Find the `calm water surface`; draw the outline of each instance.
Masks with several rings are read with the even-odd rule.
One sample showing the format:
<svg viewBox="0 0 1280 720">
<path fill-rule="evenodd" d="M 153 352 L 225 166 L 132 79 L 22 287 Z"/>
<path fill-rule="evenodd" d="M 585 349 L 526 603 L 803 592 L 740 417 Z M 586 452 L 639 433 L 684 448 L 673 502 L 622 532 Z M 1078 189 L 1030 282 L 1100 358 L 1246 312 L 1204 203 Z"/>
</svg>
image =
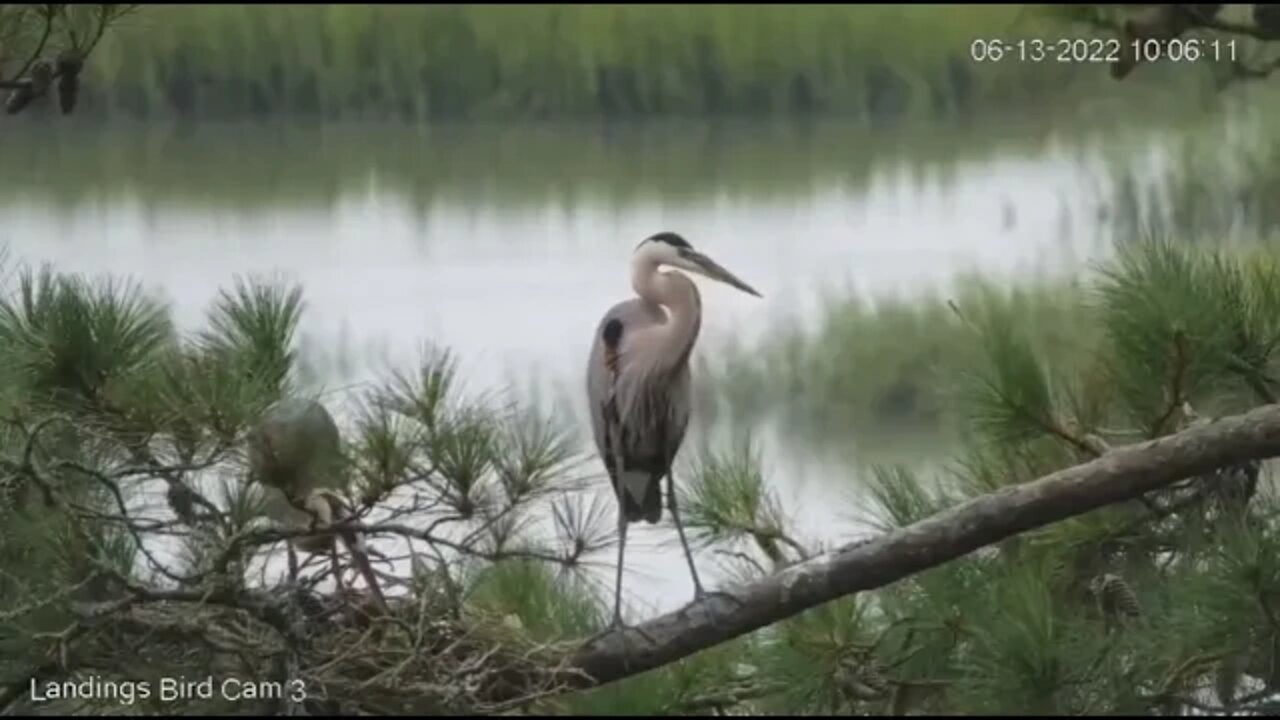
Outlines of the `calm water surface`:
<svg viewBox="0 0 1280 720">
<path fill-rule="evenodd" d="M 445 346 L 459 355 L 469 388 L 505 385 L 552 387 L 583 413 L 583 373 L 591 334 L 605 308 L 629 295 L 628 260 L 635 243 L 658 230 L 676 230 L 762 291 L 763 301 L 701 281 L 706 317 L 698 353 L 713 353 L 727 338 L 754 339 L 786 316 L 812 317 L 820 291 L 845 284 L 869 294 L 921 292 L 971 270 L 1009 279 L 1072 273 L 1104 250 L 1096 219 L 1104 206 L 1103 161 L 1123 152 L 1096 135 L 1075 135 L 1035 126 L 982 134 L 969 129 L 944 136 L 874 137 L 852 130 L 626 133 L 477 129 L 428 134 L 379 129 L 327 130 L 276 126 L 175 131 L 81 131 L 59 135 L 49 159 L 22 158 L 25 176 L 0 188 L 0 207 L 11 252 L 21 260 L 52 263 L 64 270 L 133 275 L 168 297 L 182 324 L 197 327 L 216 292 L 238 274 L 277 274 L 302 284 L 306 296 L 305 341 L 331 360 L 319 364 L 327 387 L 348 389 L 413 363 L 425 341 Z M 793 447 L 765 426 L 766 470 L 804 538 L 838 541 L 858 529 L 850 520 L 854 470 L 810 448 Z M 644 528 L 629 534 L 628 589 L 635 600 L 665 609 L 687 601 L 692 587 L 678 550 L 656 542 L 674 539 L 673 530 Z M 1139 157 L 1142 144 L 1127 143 L 1122 149 Z M 714 576 L 714 559 L 705 557 L 703 573 Z"/>
</svg>

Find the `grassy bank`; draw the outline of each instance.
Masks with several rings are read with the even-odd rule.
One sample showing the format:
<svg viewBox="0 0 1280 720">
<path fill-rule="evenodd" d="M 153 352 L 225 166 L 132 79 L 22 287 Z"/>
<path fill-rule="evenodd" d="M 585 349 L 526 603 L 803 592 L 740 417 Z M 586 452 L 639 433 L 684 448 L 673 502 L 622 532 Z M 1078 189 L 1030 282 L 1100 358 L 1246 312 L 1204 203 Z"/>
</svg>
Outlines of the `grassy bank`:
<svg viewBox="0 0 1280 720">
<path fill-rule="evenodd" d="M 92 105 L 117 115 L 214 117 L 287 115 L 368 119 L 704 116 L 832 113 L 873 122 L 1072 103 L 1081 85 L 1119 93 L 1101 67 L 1048 63 L 974 63 L 968 50 L 973 39 L 1075 31 L 1024 6 L 780 5 L 743 7 L 728 5 L 580 5 L 476 6 L 443 5 L 233 5 L 155 6 L 132 20 L 107 41 L 93 64 Z M 1125 93 L 1161 74 L 1150 72 L 1125 84 Z M 1187 72 L 1176 72 L 1179 84 L 1187 83 Z"/>
<path fill-rule="evenodd" d="M 973 325 L 974 318 L 1007 317 L 1012 327 L 1029 337 L 1036 348 L 1065 368 L 1080 368 L 1089 358 L 1091 344 L 1082 340 L 1091 330 L 1076 285 L 1004 287 L 980 278 L 967 276 L 952 288 L 911 298 L 893 297 L 870 299 L 856 295 L 830 296 L 812 329 L 795 325 L 770 337 L 751 352 L 726 353 L 727 361 L 718 375 L 721 395 L 735 411 L 754 417 L 781 411 L 796 437 L 825 442 L 863 444 L 952 438 L 961 413 L 956 401 L 957 379 L 977 363 L 984 349 Z"/>
<path fill-rule="evenodd" d="M 837 119 L 812 122 L 664 121 L 603 128 L 585 123 L 479 123 L 468 126 L 408 126 L 397 123 L 312 123 L 294 122 L 205 124 L 163 123 L 62 124 L 23 128 L 24 142 L 5 149 L 10 168 L 0 178 L 0 203 L 33 199 L 70 204 L 122 195 L 158 205 L 168 203 L 239 209 L 332 204 L 343 193 L 366 193 L 372 178 L 380 191 L 391 191 L 424 208 L 437 201 L 537 208 L 554 202 L 570 210 L 578 202 L 614 205 L 644 200 L 677 206 L 721 199 L 784 203 L 836 185 L 854 191 L 868 188 L 887 171 L 905 168 L 915 177 L 943 183 L 974 164 L 999 159 L 1027 159 L 1103 146 L 1121 158 L 1154 127 L 1191 122 L 1208 123 L 1209 132 L 1220 132 L 1227 113 L 1184 112 L 1175 117 L 1096 106 L 1085 113 L 1033 113 L 979 122 L 906 123 L 893 128 L 873 129 Z"/>
<path fill-rule="evenodd" d="M 1110 369 L 1102 353 L 1106 319 L 1099 313 L 1098 274 L 1054 283 L 1025 282 L 1009 286 L 986 278 L 965 277 L 948 287 L 913 297 L 866 298 L 855 294 L 829 298 L 813 327 L 780 326 L 758 346 L 719 354 L 726 359 L 704 375 L 715 378 L 716 392 L 737 417 L 760 418 L 779 412 L 794 439 L 823 446 L 882 451 L 887 443 L 901 450 L 933 443 L 932 453 L 961 439 L 972 427 L 977 412 L 970 399 L 975 382 L 985 387 L 986 380 L 972 372 L 975 367 L 1003 373 L 1004 351 L 991 343 L 991 327 L 1006 329 L 1008 337 L 1022 338 L 1055 378 L 1076 378 L 1076 386 L 1054 388 L 1074 401 L 1089 394 L 1078 382 L 1095 376 L 1100 383 Z M 1244 276 L 1274 265 L 1275 243 L 1243 247 Z"/>
<path fill-rule="evenodd" d="M 1110 345 L 1128 342 L 1158 342 L 1156 335 L 1182 332 L 1209 335 L 1223 331 L 1216 323 L 1235 307 L 1217 310 L 1197 300 L 1198 293 L 1212 291 L 1218 270 L 1206 247 L 1147 262 L 1142 289 L 1122 298 L 1108 288 L 1117 263 L 1107 259 L 1084 277 L 1057 283 L 1006 286 L 976 277 L 963 278 L 950 288 L 914 298 L 832 298 L 814 328 L 776 332 L 759 347 L 731 354 L 716 374 L 720 396 L 739 416 L 756 417 L 780 411 L 796 437 L 822 444 L 880 446 L 887 442 L 947 442 L 960 439 L 983 420 L 981 408 L 972 401 L 975 389 L 988 389 L 1007 383 L 1040 386 L 1075 416 L 1093 421 L 1117 400 L 1094 395 L 1092 384 L 1115 381 Z M 1246 283 L 1259 298 L 1272 295 L 1277 244 L 1263 243 L 1227 251 L 1226 279 Z M 1145 328 L 1143 313 L 1173 312 L 1167 326 Z M 1033 357 L 1045 376 L 1031 383 L 1022 374 Z"/>
<path fill-rule="evenodd" d="M 992 280 L 970 277 L 922 296 L 869 298 L 848 292 L 829 293 L 817 322 L 807 328 L 796 322 L 778 326 L 759 347 L 737 348 L 715 373 L 720 394 L 735 411 L 755 416 L 783 412 L 797 438 L 877 445 L 909 436 L 946 440 L 968 421 L 970 409 L 954 394 L 984 351 L 963 313 L 1003 316 L 1062 372 L 1077 372 L 1095 360 L 1099 321 L 1093 296 L 1077 281 L 1041 285 L 1031 279 L 1006 288 Z M 1144 162 L 1114 156 L 1102 166 L 1100 188 L 1109 198 L 1096 228 L 1122 249 L 1153 236 L 1176 237 L 1179 243 L 1209 249 L 1229 245 L 1244 253 L 1276 249 L 1280 220 L 1270 199 L 1280 187 L 1280 137 L 1265 124 L 1265 112 L 1252 120 L 1246 112 L 1228 127 L 1189 126 L 1162 136 L 1161 149 Z"/>
<path fill-rule="evenodd" d="M 1118 238 L 1135 238 L 1150 230 L 1174 231 L 1194 242 L 1215 243 L 1236 240 L 1250 241 L 1274 236 L 1280 229 L 1280 211 L 1273 200 L 1280 191 L 1280 137 L 1266 119 L 1269 113 L 1258 108 L 1240 115 L 1226 133 L 1190 133 L 1172 138 L 1164 155 L 1146 167 L 1114 163 L 1108 171 L 1114 210 L 1109 218 Z"/>
<path fill-rule="evenodd" d="M 961 128 L 874 135 L 844 126 L 716 128 L 698 124 L 605 133 L 580 127 L 493 127 L 478 129 L 445 128 L 422 131 L 378 126 L 308 127 L 284 123 L 272 127 L 104 128 L 67 132 L 47 131 L 48 141 L 19 145 L 6 155 L 14 160 L 12 171 L 0 179 L 0 198 L 17 199 L 26 193 L 77 202 L 103 192 L 127 192 L 157 203 L 176 202 L 241 208 L 265 206 L 330 204 L 341 191 L 362 192 L 374 176 L 380 186 L 425 203 L 437 200 L 519 207 L 583 201 L 613 203 L 643 198 L 675 203 L 698 203 L 717 196 L 764 201 L 802 197 L 837 183 L 856 189 L 870 185 L 876 171 L 900 162 L 945 179 L 966 162 L 983 160 L 996 153 L 1026 157 L 1044 152 L 1054 131 L 1037 124 L 1004 128 L 1005 132 L 971 132 Z"/>
</svg>

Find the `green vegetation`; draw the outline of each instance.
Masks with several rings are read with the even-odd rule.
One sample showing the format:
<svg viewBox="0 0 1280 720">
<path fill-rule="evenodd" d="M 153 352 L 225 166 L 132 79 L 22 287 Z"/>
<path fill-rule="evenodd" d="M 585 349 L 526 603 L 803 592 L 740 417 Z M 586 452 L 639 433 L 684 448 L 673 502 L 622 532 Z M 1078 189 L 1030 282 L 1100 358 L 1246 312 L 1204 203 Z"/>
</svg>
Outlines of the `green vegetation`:
<svg viewBox="0 0 1280 720">
<path fill-rule="evenodd" d="M 273 398 L 305 391 L 292 341 L 304 305 L 298 290 L 244 282 L 211 306 L 208 331 L 180 337 L 163 306 L 129 283 L 22 271 L 0 306 L 0 344 L 6 381 L 0 396 L 4 588 L 10 607 L 0 617 L 0 676 L 19 687 L 42 658 L 61 657 L 41 677 L 146 679 L 217 672 L 272 678 L 284 671 L 307 681 L 310 712 L 355 711 L 461 713 L 501 709 L 490 690 L 516 676 L 530 685 L 529 709 L 545 712 L 690 714 L 718 709 L 770 713 L 1142 713 L 1198 705 L 1232 709 L 1280 681 L 1271 674 L 1280 632 L 1270 621 L 1280 597 L 1280 499 L 1247 464 L 1033 532 L 879 590 L 835 602 L 655 671 L 584 693 L 538 697 L 538 679 L 566 644 L 600 629 L 610 593 L 582 570 L 595 555 L 612 552 L 612 506 L 576 483 L 575 453 L 561 426 L 497 397 L 460 393 L 455 360 L 440 352 L 365 394 L 344 427 L 351 502 L 380 534 L 413 542 L 407 567 L 381 580 L 397 590 L 390 622 L 344 613 L 342 597 L 316 582 L 328 571 L 304 564 L 302 586 L 289 593 L 279 570 L 260 574 L 265 554 L 281 543 L 263 523 L 258 486 L 246 484 L 236 440 Z M 1030 319 L 1051 312 L 976 289 L 961 296 L 959 315 L 972 341 L 948 387 L 971 408 L 964 452 L 938 477 L 920 477 L 903 468 L 878 468 L 864 510 L 881 529 L 902 526 L 963 500 L 1088 459 L 1098 446 L 1164 435 L 1192 421 L 1186 412 L 1229 413 L 1256 405 L 1275 392 L 1280 313 L 1280 262 L 1263 251 L 1242 257 L 1147 241 L 1132 246 L 1062 299 L 1092 321 L 1086 334 L 1064 325 L 1078 347 L 1065 358 L 1063 340 L 1038 331 Z M 798 541 L 748 442 L 709 452 L 684 491 L 687 522 L 701 545 L 732 552 L 738 577 L 760 577 L 814 551 Z M 143 500 L 155 482 L 187 484 L 219 512 L 194 515 Z M 293 613 L 309 640 L 296 645 L 274 612 Z M 163 709 L 180 712 L 228 710 L 198 697 Z M 59 711 L 104 711 L 110 704 L 62 702 Z M 277 710 L 275 700 L 234 711 Z"/>
<path fill-rule="evenodd" d="M 1079 157 L 1091 151 L 1128 159 L 1155 127 L 1170 131 L 1223 132 L 1238 109 L 1229 104 L 1208 115 L 1190 110 L 1172 119 L 1156 104 L 1144 114 L 1110 105 L 1092 105 L 1081 111 L 998 118 L 973 126 L 927 123 L 880 130 L 863 129 L 840 121 L 757 123 L 663 122 L 609 130 L 573 124 L 516 124 L 412 128 L 381 124 L 211 124 L 188 126 L 118 124 L 109 127 L 23 128 L 31 140 L 5 149 L 12 166 L 0 179 L 0 202 L 35 200 L 65 207 L 120 197 L 146 204 L 222 209 L 332 206 L 342 194 L 364 194 L 374 182 L 379 191 L 394 192 L 423 210 L 439 202 L 521 209 L 594 204 L 617 208 L 655 199 L 672 206 L 695 206 L 713 197 L 738 202 L 785 202 L 837 187 L 853 192 L 871 187 L 902 167 L 911 182 L 946 182 L 992 158 L 1026 160 L 1065 149 Z M 1127 117 L 1142 121 L 1119 132 L 1115 126 Z"/>
<path fill-rule="evenodd" d="M 209 675 L 305 682 L 308 713 L 494 714 L 515 709 L 553 714 L 1086 714 L 1273 713 L 1280 688 L 1280 498 L 1265 466 L 1237 462 L 1146 496 L 1026 533 L 880 589 L 830 603 L 654 671 L 582 693 L 554 693 L 542 683 L 564 653 L 604 626 L 613 589 L 588 570 L 614 560 L 614 509 L 593 457 L 581 455 L 563 421 L 507 396 L 462 391 L 459 359 L 436 351 L 342 404 L 344 503 L 360 517 L 391 601 L 389 616 L 373 616 L 360 579 L 335 589 L 329 558 L 308 552 L 296 578 L 282 558 L 288 535 L 272 523 L 262 487 L 248 480 L 242 440 L 273 401 L 312 394 L 296 332 L 306 308 L 301 288 L 242 280 L 210 306 L 204 331 L 180 332 L 167 307 L 132 281 L 24 269 L 0 273 L 0 682 L 0 715 L 26 696 L 29 678 L 145 680 Z M 899 429 L 940 431 L 962 443 L 938 473 L 878 465 L 857 508 L 881 532 L 904 526 L 962 502 L 1095 457 L 1108 447 L 1164 436 L 1198 420 L 1275 401 L 1280 374 L 1280 262 L 1273 248 L 1274 148 L 1183 145 L 1157 183 L 1128 166 L 1117 171 L 1106 225 L 1119 242 L 1086 278 L 1009 288 L 966 277 L 947 295 L 874 300 L 832 296 L 816 325 L 728 355 L 721 388 L 739 416 L 779 410 L 796 435 L 874 441 Z M 300 113 L 322 117 L 624 115 L 835 111 L 873 120 L 919 113 L 964 114 L 964 107 L 1034 105 L 1070 78 L 1018 65 L 974 77 L 970 95 L 950 76 L 956 44 L 1015 16 L 1003 8 L 950 9 L 811 7 L 746 13 L 723 7 L 234 7 L 167 8 L 145 17 L 159 42 L 104 45 L 98 77 L 109 107 L 142 116 Z M 37 151 L 14 147 L 0 194 L 15 205 L 52 191 L 67 204 L 121 191 L 155 202 L 257 207 L 328 199 L 367 181 L 390 182 L 424 205 L 441 197 L 515 204 L 579 198 L 705 200 L 723 172 L 732 191 L 757 200 L 844 182 L 866 187 L 878 166 L 844 129 L 814 128 L 784 144 L 726 143 L 717 162 L 699 162 L 708 138 L 675 131 L 651 154 L 545 128 L 466 136 L 433 129 L 398 135 L 427 148 L 418 155 L 388 137 L 364 141 L 350 128 L 247 136 L 228 126 L 200 134 L 66 135 Z M 704 563 L 724 557 L 733 577 L 755 580 L 813 554 L 814 527 L 796 528 L 748 440 L 708 448 L 682 483 L 684 517 Z M 923 150 L 908 136 L 872 136 L 876 151 L 910 158 L 921 175 L 950 171 L 991 146 L 942 134 Z M 130 712 L 277 712 L 295 709 L 276 699 L 227 705 L 218 698 L 163 702 L 153 695 Z M 92 713 L 120 711 L 115 702 L 68 700 L 35 710 Z M 1032 149 L 1053 142 L 1034 130 L 1017 141 Z M 1253 247 L 1219 247 L 1240 237 Z"/>
<path fill-rule="evenodd" d="M 611 117 L 837 114 L 873 123 L 1058 106 L 1070 107 L 1086 89 L 1107 94 L 1114 90 L 1101 67 L 1007 62 L 979 65 L 969 58 L 973 39 L 1062 32 L 1061 19 L 1044 17 L 1028 6 L 780 5 L 743 7 L 727 5 L 432 5 L 371 5 L 240 5 L 155 7 L 105 44 L 93 68 L 96 104 L 112 113 L 144 118 L 174 116 L 201 118 L 292 116 L 356 119 Z M 1126 95 L 1161 76 L 1155 71 L 1125 86 Z M 1183 93 L 1189 80 L 1185 72 L 1175 71 Z"/>
<path fill-rule="evenodd" d="M 763 698 L 749 706 L 756 712 L 1010 714 L 1178 713 L 1181 707 L 1239 708 L 1272 692 L 1273 642 L 1280 630 L 1268 619 L 1280 597 L 1280 536 L 1273 516 L 1279 500 L 1269 482 L 1253 485 L 1257 465 L 1242 464 L 1181 483 L 1173 489 L 1048 527 L 878 591 L 812 611 L 761 634 L 745 662 L 759 665 Z M 858 417 L 850 407 L 831 409 L 830 388 L 857 383 L 849 367 L 892 378 L 896 363 L 945 346 L 945 362 L 934 376 L 932 403 L 961 418 L 962 449 L 937 473 L 921 474 L 900 466 L 876 467 L 862 500 L 868 518 L 880 531 L 905 526 L 966 499 L 1014 485 L 1094 457 L 1100 445 L 1116 446 L 1167 434 L 1197 420 L 1184 413 L 1229 414 L 1272 400 L 1276 391 L 1280 263 L 1266 249 L 1242 254 L 1149 240 L 1128 244 L 1087 278 L 1043 292 L 1000 290 L 969 282 L 955 295 L 958 311 L 893 304 L 872 314 L 854 309 L 825 327 L 850 328 L 879 321 L 882 332 L 860 343 L 836 333 L 830 343 L 855 355 L 818 368 L 814 392 L 790 383 L 796 405 L 837 424 Z M 767 528 L 777 524 L 767 502 L 755 518 Z M 748 466 L 738 464 L 739 484 L 753 477 Z"/>
<path fill-rule="evenodd" d="M 949 389 L 979 351 L 972 330 L 952 307 L 1010 313 L 1009 323 L 1020 326 L 1055 365 L 1078 371 L 1098 361 L 1089 344 L 1080 341 L 1097 333 L 1096 321 L 1073 280 L 1027 278 L 1010 286 L 983 278 L 958 278 L 949 289 L 906 298 L 864 298 L 853 292 L 828 293 L 814 323 L 779 322 L 756 347 L 735 347 L 712 372 L 720 394 L 734 411 L 756 417 L 780 412 L 797 440 L 849 447 L 857 456 L 859 447 L 880 447 L 907 433 L 941 444 L 957 440 L 956 429 L 970 422 L 972 409 Z M 1151 167 L 1112 155 L 1100 188 L 1108 199 L 1097 226 L 1100 235 L 1114 238 L 1119 247 L 1153 234 L 1175 236 L 1189 245 L 1272 246 L 1280 223 L 1271 199 L 1280 185 L 1275 156 L 1280 150 L 1280 134 L 1238 117 L 1231 141 L 1223 141 L 1221 128 L 1174 131 L 1163 137 L 1162 161 Z"/>
<path fill-rule="evenodd" d="M 1117 238 L 1136 238 L 1146 229 L 1171 231 L 1196 242 L 1253 241 L 1274 238 L 1280 227 L 1280 212 L 1272 200 L 1280 190 L 1280 138 L 1267 123 L 1263 108 L 1255 108 L 1250 114 L 1238 118 L 1227 138 L 1217 133 L 1176 135 L 1166 140 L 1167 164 L 1154 172 L 1116 165 L 1110 169 L 1111 194 L 1114 210 L 1108 220 Z"/>
<path fill-rule="evenodd" d="M 958 282 L 953 293 L 869 300 L 853 295 L 828 297 L 813 328 L 796 322 L 770 332 L 759 348 L 730 351 L 716 375 L 721 394 L 735 411 L 758 417 L 780 412 L 797 441 L 848 445 L 854 456 L 862 445 L 879 446 L 898 437 L 927 437 L 936 442 L 951 438 L 957 424 L 968 412 L 954 395 L 954 380 L 982 354 L 981 338 L 961 316 L 973 312 L 1007 314 L 1009 323 L 1033 338 L 1037 348 L 1066 368 L 1078 369 L 1091 360 L 1091 346 L 1080 341 L 1089 334 L 1088 318 L 1083 315 L 1076 285 L 1035 283 L 1009 289 L 975 276 Z M 962 314 L 948 305 L 953 302 Z"/>
</svg>

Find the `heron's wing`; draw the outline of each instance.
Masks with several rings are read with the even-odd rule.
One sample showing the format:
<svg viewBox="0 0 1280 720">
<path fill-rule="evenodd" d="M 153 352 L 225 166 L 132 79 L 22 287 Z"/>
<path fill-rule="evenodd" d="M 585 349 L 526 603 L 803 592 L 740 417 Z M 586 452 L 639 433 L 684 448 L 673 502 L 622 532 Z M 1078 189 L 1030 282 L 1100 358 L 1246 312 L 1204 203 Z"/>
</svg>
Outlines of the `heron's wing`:
<svg viewBox="0 0 1280 720">
<path fill-rule="evenodd" d="M 595 442 L 600 453 L 606 460 L 606 464 L 611 464 L 612 449 L 609 444 L 609 428 L 620 421 L 618 394 L 622 372 L 630 365 L 621 361 L 630 354 L 623 351 L 623 342 L 630 343 L 632 331 L 648 325 L 650 321 L 640 300 L 628 300 L 611 307 L 602 318 L 594 333 L 587 370 L 588 398 Z M 620 334 L 615 343 L 606 341 L 606 329 L 613 326 Z"/>
<path fill-rule="evenodd" d="M 588 367 L 588 392 L 596 444 L 621 504 L 621 510 L 627 521 L 645 520 L 651 523 L 659 522 L 662 512 L 661 481 L 668 473 L 683 436 L 689 413 L 688 371 L 682 355 L 670 356 L 671 343 L 661 334 L 668 318 L 662 309 L 638 299 L 614 305 L 605 315 L 597 329 Z"/>
<path fill-rule="evenodd" d="M 682 399 L 688 388 L 687 373 L 682 371 L 670 376 L 671 360 L 663 355 L 664 350 L 654 333 L 667 321 L 661 309 L 636 299 L 617 304 L 605 314 L 596 330 L 588 370 L 588 391 L 596 443 L 603 457 L 612 453 L 608 433 L 611 422 L 619 425 L 625 434 L 624 444 L 629 455 L 648 456 L 658 452 L 659 444 L 671 446 L 672 434 L 682 435 L 688 416 L 688 408 Z M 674 455 L 674 448 L 667 446 L 661 454 Z"/>
</svg>

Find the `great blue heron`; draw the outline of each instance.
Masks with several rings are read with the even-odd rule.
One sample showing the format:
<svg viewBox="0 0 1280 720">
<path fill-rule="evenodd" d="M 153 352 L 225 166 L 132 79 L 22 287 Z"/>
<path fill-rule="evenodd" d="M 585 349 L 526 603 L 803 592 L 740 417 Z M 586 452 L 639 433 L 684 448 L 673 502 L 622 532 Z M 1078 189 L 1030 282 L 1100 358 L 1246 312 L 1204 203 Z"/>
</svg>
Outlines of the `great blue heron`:
<svg viewBox="0 0 1280 720">
<path fill-rule="evenodd" d="M 307 398 L 286 398 L 269 407 L 248 436 L 249 477 L 267 491 L 266 512 L 293 530 L 322 530 L 339 521 L 350 519 L 352 510 L 342 496 L 348 484 L 348 475 L 343 463 L 340 432 L 331 415 L 321 403 Z M 333 535 L 324 534 L 300 537 L 287 543 L 291 575 L 297 574 L 293 545 L 305 552 L 329 554 L 339 591 L 345 593 Z M 385 610 L 386 603 L 368 559 L 367 549 L 357 534 L 345 529 L 340 535 L 380 609 Z"/>
<path fill-rule="evenodd" d="M 701 299 L 695 284 L 680 272 L 659 270 L 663 266 L 690 271 L 727 284 L 759 298 L 760 294 L 673 232 L 659 232 L 638 244 L 631 262 L 631 283 L 638 297 L 618 303 L 606 312 L 595 331 L 588 364 L 587 388 L 594 438 L 619 502 L 619 539 L 613 627 L 621 627 L 621 585 L 627 525 L 642 520 L 655 525 L 661 518 L 661 480 L 666 477 L 669 507 L 693 578 L 696 599 L 705 595 L 679 517 L 671 467 L 687 430 L 691 404 L 689 359 L 701 327 Z"/>
</svg>

